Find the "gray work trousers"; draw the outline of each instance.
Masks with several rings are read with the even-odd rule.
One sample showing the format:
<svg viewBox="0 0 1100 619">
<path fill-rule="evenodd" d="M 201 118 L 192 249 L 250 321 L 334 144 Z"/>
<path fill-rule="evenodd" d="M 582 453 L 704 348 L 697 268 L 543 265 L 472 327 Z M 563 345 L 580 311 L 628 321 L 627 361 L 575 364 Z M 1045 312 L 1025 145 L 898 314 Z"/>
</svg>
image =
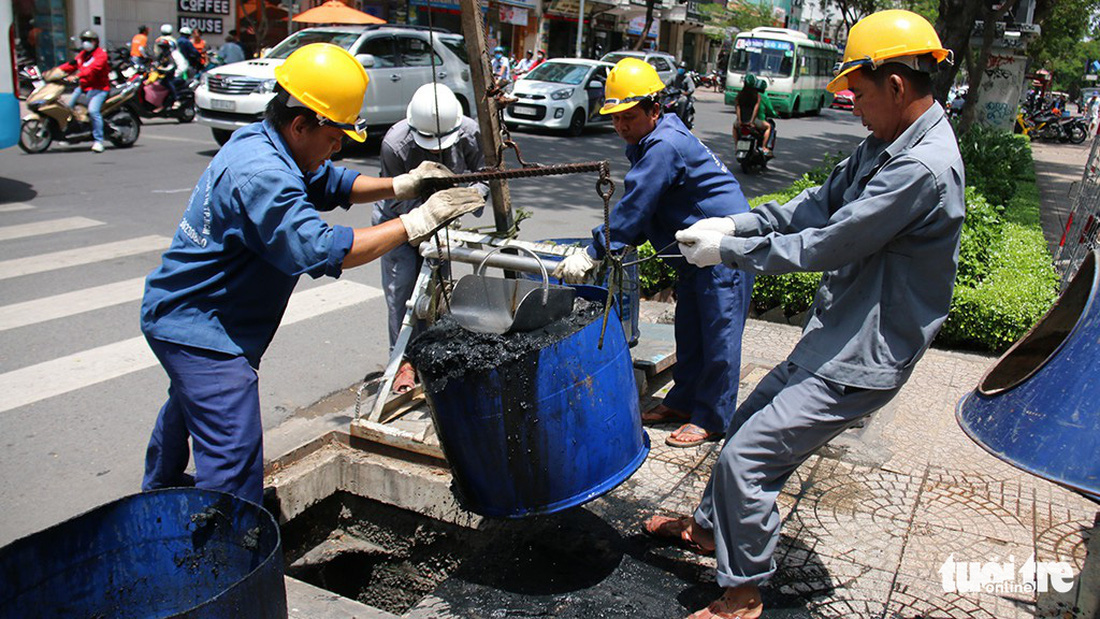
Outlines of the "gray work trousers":
<svg viewBox="0 0 1100 619">
<path fill-rule="evenodd" d="M 746 584 L 761 584 L 771 577 L 776 567 L 772 557 L 779 538 L 781 521 L 776 499 L 789 476 L 814 452 L 855 422 L 887 404 L 901 389 L 875 390 L 845 386 L 817 376 L 787 361 L 778 365 L 767 375 L 734 413 L 721 451 L 694 517 L 698 524 L 713 532 L 716 544 L 717 582 L 722 587 L 734 587 Z"/>
<path fill-rule="evenodd" d="M 420 269 L 422 260 L 416 248 L 406 243 L 396 247 L 382 256 L 380 261 L 383 289 L 387 305 L 389 342 L 391 354 L 398 336 L 407 310 L 407 304 L 413 293 Z"/>
</svg>

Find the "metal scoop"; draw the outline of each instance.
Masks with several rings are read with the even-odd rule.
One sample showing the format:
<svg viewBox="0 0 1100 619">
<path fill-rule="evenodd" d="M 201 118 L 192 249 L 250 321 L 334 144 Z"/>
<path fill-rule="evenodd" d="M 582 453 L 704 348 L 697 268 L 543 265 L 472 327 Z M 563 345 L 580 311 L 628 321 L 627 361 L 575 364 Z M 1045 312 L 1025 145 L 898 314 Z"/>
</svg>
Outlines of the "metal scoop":
<svg viewBox="0 0 1100 619">
<path fill-rule="evenodd" d="M 535 253 L 525 248 L 512 246 L 512 249 L 524 251 L 536 259 L 542 278 L 541 286 L 538 282 L 524 279 L 509 279 L 485 276 L 484 272 L 488 258 L 505 247 L 500 247 L 493 250 L 481 261 L 475 274 L 463 276 L 455 286 L 451 300 L 451 314 L 461 327 L 473 332 L 502 334 L 513 331 L 522 332 L 534 330 L 567 316 L 572 312 L 575 292 L 571 287 L 550 284 L 545 266 Z"/>
</svg>

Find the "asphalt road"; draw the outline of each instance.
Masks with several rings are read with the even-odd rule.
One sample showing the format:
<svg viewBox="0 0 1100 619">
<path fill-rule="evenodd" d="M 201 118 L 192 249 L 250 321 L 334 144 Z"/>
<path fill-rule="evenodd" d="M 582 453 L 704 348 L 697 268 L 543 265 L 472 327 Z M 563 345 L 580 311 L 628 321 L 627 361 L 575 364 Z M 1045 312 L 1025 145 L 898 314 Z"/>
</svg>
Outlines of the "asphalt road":
<svg viewBox="0 0 1100 619">
<path fill-rule="evenodd" d="M 146 441 L 167 389 L 167 379 L 141 338 L 138 321 L 142 277 L 155 267 L 175 228 L 195 182 L 218 149 L 205 126 L 158 121 L 145 125 L 135 147 L 92 155 L 86 145 L 53 147 L 43 155 L 26 155 L 16 148 L 0 151 L 0 351 L 0 475 L 0 545 L 139 489 Z M 339 281 L 302 279 L 289 315 L 264 359 L 259 376 L 265 429 L 275 428 L 301 409 L 383 367 L 387 359 L 384 311 L 378 266 L 369 265 L 347 272 Z M 820 116 L 780 121 L 776 155 L 769 172 L 746 178 L 732 160 L 730 132 L 733 115 L 715 93 L 700 94 L 696 134 L 731 167 L 748 197 L 779 189 L 819 163 L 825 153 L 848 152 L 867 133 L 848 112 L 825 110 Z M 513 205 L 533 211 L 534 217 L 522 224 L 522 239 L 586 236 L 603 218 L 592 175 L 514 181 L 512 187 Z M 514 132 L 528 161 L 558 163 L 610 159 L 619 197 L 627 167 L 621 140 L 610 130 L 600 128 L 575 139 L 549 134 Z M 344 164 L 370 174 L 378 173 L 377 140 L 345 155 Z M 333 224 L 369 226 L 370 206 L 366 205 L 331 215 Z M 491 225 L 490 213 L 468 224 Z"/>
</svg>

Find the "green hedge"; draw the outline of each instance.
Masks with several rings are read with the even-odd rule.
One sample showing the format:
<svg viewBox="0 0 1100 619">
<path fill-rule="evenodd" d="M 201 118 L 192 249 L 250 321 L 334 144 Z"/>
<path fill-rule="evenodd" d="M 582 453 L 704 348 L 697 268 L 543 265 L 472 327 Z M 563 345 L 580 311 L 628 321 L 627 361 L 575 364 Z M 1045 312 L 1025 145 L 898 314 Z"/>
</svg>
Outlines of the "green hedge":
<svg viewBox="0 0 1100 619">
<path fill-rule="evenodd" d="M 973 285 L 957 283 L 949 316 L 939 336 L 939 344 L 994 351 L 1002 351 L 1024 334 L 1052 305 L 1057 296 L 1058 279 L 1051 262 L 1045 239 L 1041 230 L 1022 226 L 1015 223 L 1005 223 L 991 253 L 989 261 L 990 268 L 981 281 Z"/>
</svg>

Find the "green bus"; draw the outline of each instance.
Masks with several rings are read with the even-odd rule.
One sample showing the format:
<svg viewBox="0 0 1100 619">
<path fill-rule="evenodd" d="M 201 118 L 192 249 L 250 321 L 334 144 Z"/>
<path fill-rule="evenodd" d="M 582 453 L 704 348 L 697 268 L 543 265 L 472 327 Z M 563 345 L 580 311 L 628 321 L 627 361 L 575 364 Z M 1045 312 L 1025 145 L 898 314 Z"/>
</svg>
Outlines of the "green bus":
<svg viewBox="0 0 1100 619">
<path fill-rule="evenodd" d="M 834 69 L 841 52 L 836 46 L 811 40 L 805 33 L 782 28 L 760 27 L 748 32 L 742 32 L 735 38 L 727 72 L 725 103 L 733 106 L 748 73 L 765 78 L 768 84 L 766 94 L 778 113 L 785 116 L 807 113 L 815 114 L 832 102 L 832 94 L 824 89 L 833 76 Z"/>
</svg>

